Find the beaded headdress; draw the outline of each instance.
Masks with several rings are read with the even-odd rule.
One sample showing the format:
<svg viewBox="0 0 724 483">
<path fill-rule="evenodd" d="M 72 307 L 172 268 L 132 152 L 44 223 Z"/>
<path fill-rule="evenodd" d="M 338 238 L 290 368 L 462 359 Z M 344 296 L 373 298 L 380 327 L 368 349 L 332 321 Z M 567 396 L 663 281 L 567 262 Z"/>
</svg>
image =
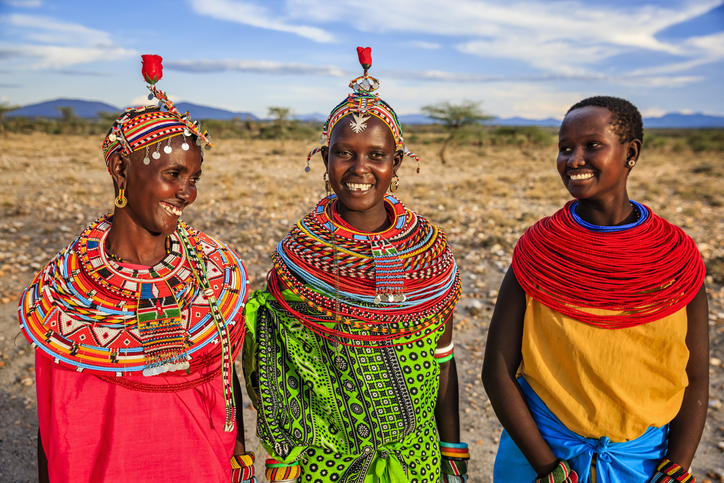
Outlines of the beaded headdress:
<svg viewBox="0 0 724 483">
<path fill-rule="evenodd" d="M 353 120 L 349 123 L 355 133 L 362 133 L 366 128 L 366 121 L 372 116 L 379 118 L 390 128 L 395 140 L 397 150 L 401 150 L 404 154 L 417 160 L 418 164 L 417 173 L 420 171 L 420 158 L 405 147 L 401 125 L 396 114 L 392 108 L 374 92 L 380 85 L 379 80 L 369 75 L 368 71 L 371 66 L 371 47 L 357 47 L 359 61 L 364 70 L 363 75 L 351 80 L 349 86 L 354 92 L 349 94 L 346 99 L 337 105 L 331 112 L 324 125 L 320 140 L 321 145 L 328 146 L 333 129 L 340 120 L 349 114 L 353 114 Z M 322 149 L 318 147 L 308 153 L 306 172 L 310 171 L 309 162 L 312 156 Z"/>
<path fill-rule="evenodd" d="M 188 112 L 181 114 L 176 108 L 165 92 L 155 87 L 155 83 L 162 78 L 162 57 L 155 55 L 142 55 L 142 73 L 148 84 L 148 88 L 151 92 L 149 100 L 156 98 L 159 102 L 158 106 L 153 105 L 127 108 L 123 114 L 114 122 L 102 145 L 106 164 L 108 166 L 111 156 L 118 152 L 125 156 L 141 149 L 146 148 L 145 164 L 150 164 L 149 149 L 153 143 L 157 143 L 156 150 L 150 155 L 155 159 L 160 158 L 161 141 L 169 140 L 163 152 L 171 153 L 170 138 L 179 134 L 185 138 L 181 149 L 188 150 L 189 146 L 186 141 L 186 137 L 196 136 L 196 144 L 207 149 L 213 147 L 207 131 L 202 132 L 199 121 L 192 121 Z M 167 111 L 159 110 L 163 106 Z"/>
</svg>

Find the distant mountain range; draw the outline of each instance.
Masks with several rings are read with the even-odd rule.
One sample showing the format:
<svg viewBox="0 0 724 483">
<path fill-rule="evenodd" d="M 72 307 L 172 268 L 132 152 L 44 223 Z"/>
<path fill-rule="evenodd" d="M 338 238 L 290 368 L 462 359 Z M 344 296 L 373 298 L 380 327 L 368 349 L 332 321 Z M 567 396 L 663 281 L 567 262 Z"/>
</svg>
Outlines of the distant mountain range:
<svg viewBox="0 0 724 483">
<path fill-rule="evenodd" d="M 54 118 L 63 117 L 58 107 L 71 107 L 79 118 L 97 118 L 101 112 L 120 113 L 123 109 L 101 102 L 66 99 L 58 99 L 26 106 L 7 113 L 5 117 L 37 117 Z M 724 117 L 701 114 L 687 114 L 669 113 L 663 116 L 644 118 L 644 128 L 724 128 Z M 256 115 L 246 112 L 236 112 L 184 102 L 180 102 L 175 105 L 181 112 L 189 111 L 195 119 L 205 119 L 228 120 L 235 118 L 239 118 L 243 120 L 261 120 Z M 496 118 L 489 124 L 504 126 L 541 126 L 556 127 L 560 126 L 560 121 L 552 118 L 539 120 L 515 117 L 511 118 Z M 428 124 L 433 121 L 421 114 L 399 115 L 400 122 L 404 124 Z M 294 116 L 297 120 L 323 123 L 328 115 L 317 113 Z"/>
</svg>

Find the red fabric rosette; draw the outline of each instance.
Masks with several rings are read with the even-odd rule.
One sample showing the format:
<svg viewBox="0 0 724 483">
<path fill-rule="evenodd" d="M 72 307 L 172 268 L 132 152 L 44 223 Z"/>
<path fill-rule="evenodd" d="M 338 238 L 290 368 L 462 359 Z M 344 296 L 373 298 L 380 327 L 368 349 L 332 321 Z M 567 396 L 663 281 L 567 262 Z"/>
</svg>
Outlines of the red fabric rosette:
<svg viewBox="0 0 724 483">
<path fill-rule="evenodd" d="M 372 62 L 371 55 L 371 47 L 362 48 L 364 47 L 357 47 L 358 58 L 360 63 L 365 70 L 368 70 L 371 66 Z"/>
<path fill-rule="evenodd" d="M 142 74 L 147 83 L 153 85 L 161 79 L 163 74 L 162 57 L 157 55 L 142 55 Z"/>
</svg>

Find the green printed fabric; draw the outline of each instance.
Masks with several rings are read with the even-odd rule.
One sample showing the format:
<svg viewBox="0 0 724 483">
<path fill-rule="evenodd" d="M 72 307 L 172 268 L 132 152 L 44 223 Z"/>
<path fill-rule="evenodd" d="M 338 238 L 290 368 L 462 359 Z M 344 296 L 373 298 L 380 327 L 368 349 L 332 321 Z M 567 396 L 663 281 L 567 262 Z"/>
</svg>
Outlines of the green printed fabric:
<svg viewBox="0 0 724 483">
<path fill-rule="evenodd" d="M 248 391 L 258 412 L 257 431 L 266 449 L 273 457 L 285 462 L 299 461 L 302 471 L 300 482 L 389 483 L 438 483 L 440 475 L 440 455 L 434 414 L 439 382 L 439 367 L 434 358 L 437 341 L 443 330 L 428 329 L 417 335 L 379 344 L 376 348 L 349 347 L 318 336 L 294 318 L 267 292 L 255 292 L 245 307 L 246 333 L 243 359 Z M 283 297 L 301 313 L 316 313 L 290 291 L 283 291 Z M 340 332 L 365 332 L 339 324 Z"/>
</svg>

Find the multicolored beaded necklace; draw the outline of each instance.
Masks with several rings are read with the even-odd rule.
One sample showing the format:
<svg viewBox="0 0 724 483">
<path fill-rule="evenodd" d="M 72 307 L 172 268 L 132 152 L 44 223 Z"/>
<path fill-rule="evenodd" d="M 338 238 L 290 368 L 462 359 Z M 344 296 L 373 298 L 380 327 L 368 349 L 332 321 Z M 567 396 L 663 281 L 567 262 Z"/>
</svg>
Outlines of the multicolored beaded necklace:
<svg viewBox="0 0 724 483">
<path fill-rule="evenodd" d="M 20 323 L 28 340 L 59 363 L 75 368 L 79 373 L 87 369 L 112 383 L 126 375 L 142 374 L 146 376 L 183 371 L 189 375 L 220 360 L 227 410 L 226 431 L 233 429 L 235 406 L 233 394 L 231 363 L 243 335 L 243 327 L 232 329 L 240 321 L 247 290 L 247 279 L 242 263 L 235 254 L 221 243 L 179 222 L 176 232 L 168 238 L 168 254 L 157 264 L 146 269 L 121 264 L 106 255 L 104 245 L 112 224 L 112 217 L 108 215 L 96 221 L 39 273 L 23 295 L 19 312 Z M 119 384 L 134 390 L 167 392 L 163 387 L 132 378 Z M 174 390 L 185 389 L 188 383 L 173 385 Z"/>
<path fill-rule="evenodd" d="M 461 288 L 457 266 L 444 234 L 424 219 L 405 209 L 404 205 L 390 194 L 384 199 L 392 225 L 381 233 L 365 233 L 356 230 L 341 219 L 336 210 L 336 194 L 321 200 L 314 211 L 301 220 L 279 244 L 273 256 L 274 268 L 269 275 L 269 289 L 286 309 L 314 332 L 329 339 L 343 337 L 342 344 L 360 346 L 360 342 L 375 342 L 390 341 L 417 333 L 427 327 L 440 327 L 459 299 Z M 287 287 L 311 307 L 320 312 L 320 317 L 299 313 L 283 300 L 280 292 Z M 342 333 L 324 317 L 335 316 L 336 320 L 354 330 Z"/>
</svg>

